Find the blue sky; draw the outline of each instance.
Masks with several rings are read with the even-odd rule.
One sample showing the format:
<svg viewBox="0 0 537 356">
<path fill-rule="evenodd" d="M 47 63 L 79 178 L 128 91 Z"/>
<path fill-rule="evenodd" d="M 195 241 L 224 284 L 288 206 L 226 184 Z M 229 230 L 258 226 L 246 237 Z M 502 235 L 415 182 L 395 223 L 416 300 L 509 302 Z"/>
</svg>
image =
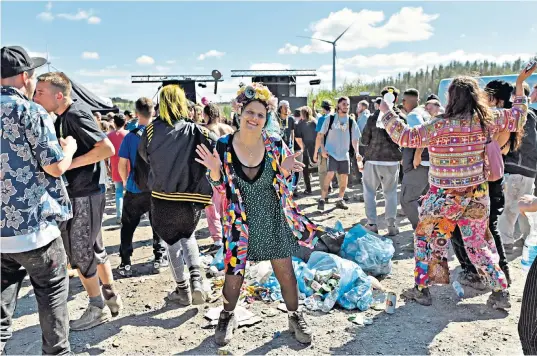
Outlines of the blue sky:
<svg viewBox="0 0 537 356">
<path fill-rule="evenodd" d="M 21 45 L 33 52 L 43 54 L 48 50 L 52 64 L 101 96 L 119 96 L 134 99 L 142 95 L 153 96 L 157 86 L 153 84 L 130 85 L 130 74 L 209 74 L 214 69 L 220 70 L 224 76 L 219 95 L 213 98 L 210 87 L 199 93 L 215 100 L 228 100 L 234 93 L 240 80 L 229 78 L 231 69 L 316 69 L 324 87 L 331 87 L 331 47 L 298 36 L 312 36 L 333 39 L 352 22 L 352 27 L 338 44 L 338 83 L 359 78 L 366 81 L 455 59 L 485 59 L 503 61 L 522 55 L 527 57 L 537 52 L 537 3 L 474 2 L 195 2 L 2 2 L 1 45 Z M 309 88 L 304 84 L 310 77 L 299 82 L 298 93 L 304 93 Z M 520 25 L 515 31 L 515 23 Z"/>
</svg>

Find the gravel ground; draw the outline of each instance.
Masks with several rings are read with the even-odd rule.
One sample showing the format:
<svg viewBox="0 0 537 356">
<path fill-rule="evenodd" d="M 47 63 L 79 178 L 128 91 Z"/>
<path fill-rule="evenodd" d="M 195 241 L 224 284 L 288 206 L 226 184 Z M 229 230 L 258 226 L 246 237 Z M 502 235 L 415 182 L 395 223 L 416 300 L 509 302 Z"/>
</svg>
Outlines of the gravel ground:
<svg viewBox="0 0 537 356">
<path fill-rule="evenodd" d="M 225 351 L 235 354 L 428 354 L 460 354 L 505 355 L 522 354 L 517 330 L 523 287 L 525 278 L 520 268 L 520 248 L 510 257 L 513 282 L 511 290 L 513 308 L 508 312 L 490 309 L 485 303 L 490 292 L 478 292 L 467 288 L 465 296 L 461 301 L 449 285 L 432 287 L 433 307 L 424 307 L 414 303 L 406 303 L 398 297 L 396 313 L 390 316 L 383 312 L 370 310 L 362 314 L 373 317 L 373 325 L 358 326 L 347 320 L 349 316 L 357 313 L 337 309 L 328 314 L 310 312 L 306 318 L 315 332 L 314 343 L 309 346 L 300 345 L 287 330 L 287 322 L 285 313 L 268 311 L 276 308 L 278 304 L 267 304 L 259 301 L 251 305 L 251 311 L 263 318 L 263 322 L 253 326 L 239 328 L 231 345 L 220 351 L 213 338 L 214 330 L 203 316 L 208 308 L 220 305 L 221 301 L 197 307 L 182 308 L 165 302 L 165 296 L 175 287 L 170 270 L 155 276 L 151 274 L 151 232 L 148 221 L 144 220 L 135 233 L 135 249 L 133 259 L 134 274 L 132 278 L 117 280 L 117 287 L 124 300 L 125 307 L 121 314 L 110 322 L 89 330 L 70 333 L 71 346 L 75 353 L 95 355 L 101 354 L 216 354 Z M 13 337 L 6 347 L 7 354 L 41 354 L 41 341 L 36 302 L 30 282 L 25 279 L 15 315 Z M 398 217 L 402 233 L 392 239 L 396 248 L 393 273 L 381 283 L 398 294 L 413 285 L 413 257 L 412 232 L 410 224 L 403 216 Z M 365 223 L 364 204 L 357 201 L 362 189 L 358 187 L 350 192 L 349 211 L 335 210 L 333 204 L 328 204 L 324 213 L 316 212 L 316 202 L 319 192 L 314 177 L 314 196 L 299 198 L 300 205 L 316 222 L 331 226 L 339 219 L 347 229 L 358 223 Z M 109 196 L 103 230 L 105 243 L 114 269 L 119 265 L 120 226 L 115 225 L 114 200 Z M 78 277 L 70 280 L 69 312 L 72 318 L 80 317 L 88 301 Z M 209 244 L 207 223 L 204 217 L 196 231 L 200 245 Z M 457 262 L 452 259 L 450 265 L 453 279 L 460 270 Z M 379 211 L 382 222 L 384 202 L 379 192 Z M 385 227 L 380 223 L 381 233 L 386 233 Z M 277 331 L 281 332 L 280 337 L 274 337 Z"/>
</svg>

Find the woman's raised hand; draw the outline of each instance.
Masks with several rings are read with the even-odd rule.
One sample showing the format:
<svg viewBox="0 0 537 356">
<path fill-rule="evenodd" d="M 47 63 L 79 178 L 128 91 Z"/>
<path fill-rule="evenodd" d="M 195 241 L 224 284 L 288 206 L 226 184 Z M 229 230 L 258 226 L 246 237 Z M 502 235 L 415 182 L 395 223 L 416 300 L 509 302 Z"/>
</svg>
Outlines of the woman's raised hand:
<svg viewBox="0 0 537 356">
<path fill-rule="evenodd" d="M 212 172 L 219 172 L 222 164 L 219 156 L 215 147 L 212 152 L 203 144 L 197 146 L 196 152 L 200 158 L 195 158 L 195 161 L 203 165 Z"/>
</svg>

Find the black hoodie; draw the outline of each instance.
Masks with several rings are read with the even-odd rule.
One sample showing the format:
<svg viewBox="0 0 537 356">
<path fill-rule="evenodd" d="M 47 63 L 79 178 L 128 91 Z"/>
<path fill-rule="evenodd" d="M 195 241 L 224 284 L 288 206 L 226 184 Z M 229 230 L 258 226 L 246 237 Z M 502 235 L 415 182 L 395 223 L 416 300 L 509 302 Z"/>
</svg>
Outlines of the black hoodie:
<svg viewBox="0 0 537 356">
<path fill-rule="evenodd" d="M 527 120 L 524 127 L 524 134 L 520 148 L 516 152 L 511 151 L 506 155 L 504 157 L 504 163 L 505 165 L 504 172 L 510 174 L 519 174 L 527 177 L 534 178 L 537 176 L 537 116 L 531 108 L 527 114 Z"/>
<path fill-rule="evenodd" d="M 376 127 L 377 120 L 380 112 L 378 109 L 369 117 L 361 137 L 361 144 L 365 146 L 364 153 L 364 161 L 374 161 L 391 162 L 396 161 L 398 162 L 402 160 L 402 150 L 392 139 L 386 131 L 387 130 Z M 406 124 L 406 116 L 400 112 L 398 108 L 394 107 L 395 112 Z"/>
</svg>

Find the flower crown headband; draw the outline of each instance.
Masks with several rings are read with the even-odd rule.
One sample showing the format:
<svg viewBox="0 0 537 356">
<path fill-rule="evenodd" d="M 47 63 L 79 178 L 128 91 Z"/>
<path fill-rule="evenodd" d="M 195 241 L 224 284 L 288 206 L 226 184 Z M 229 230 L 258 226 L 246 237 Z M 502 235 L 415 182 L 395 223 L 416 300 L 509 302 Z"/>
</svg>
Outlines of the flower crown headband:
<svg viewBox="0 0 537 356">
<path fill-rule="evenodd" d="M 266 108 L 268 112 L 275 111 L 277 106 L 278 100 L 270 91 L 267 87 L 260 83 L 253 83 L 250 85 L 244 86 L 239 89 L 237 93 L 237 97 L 233 100 L 232 104 L 234 111 L 240 113 L 243 107 L 249 103 L 253 101 L 258 101 L 262 103 Z"/>
</svg>

